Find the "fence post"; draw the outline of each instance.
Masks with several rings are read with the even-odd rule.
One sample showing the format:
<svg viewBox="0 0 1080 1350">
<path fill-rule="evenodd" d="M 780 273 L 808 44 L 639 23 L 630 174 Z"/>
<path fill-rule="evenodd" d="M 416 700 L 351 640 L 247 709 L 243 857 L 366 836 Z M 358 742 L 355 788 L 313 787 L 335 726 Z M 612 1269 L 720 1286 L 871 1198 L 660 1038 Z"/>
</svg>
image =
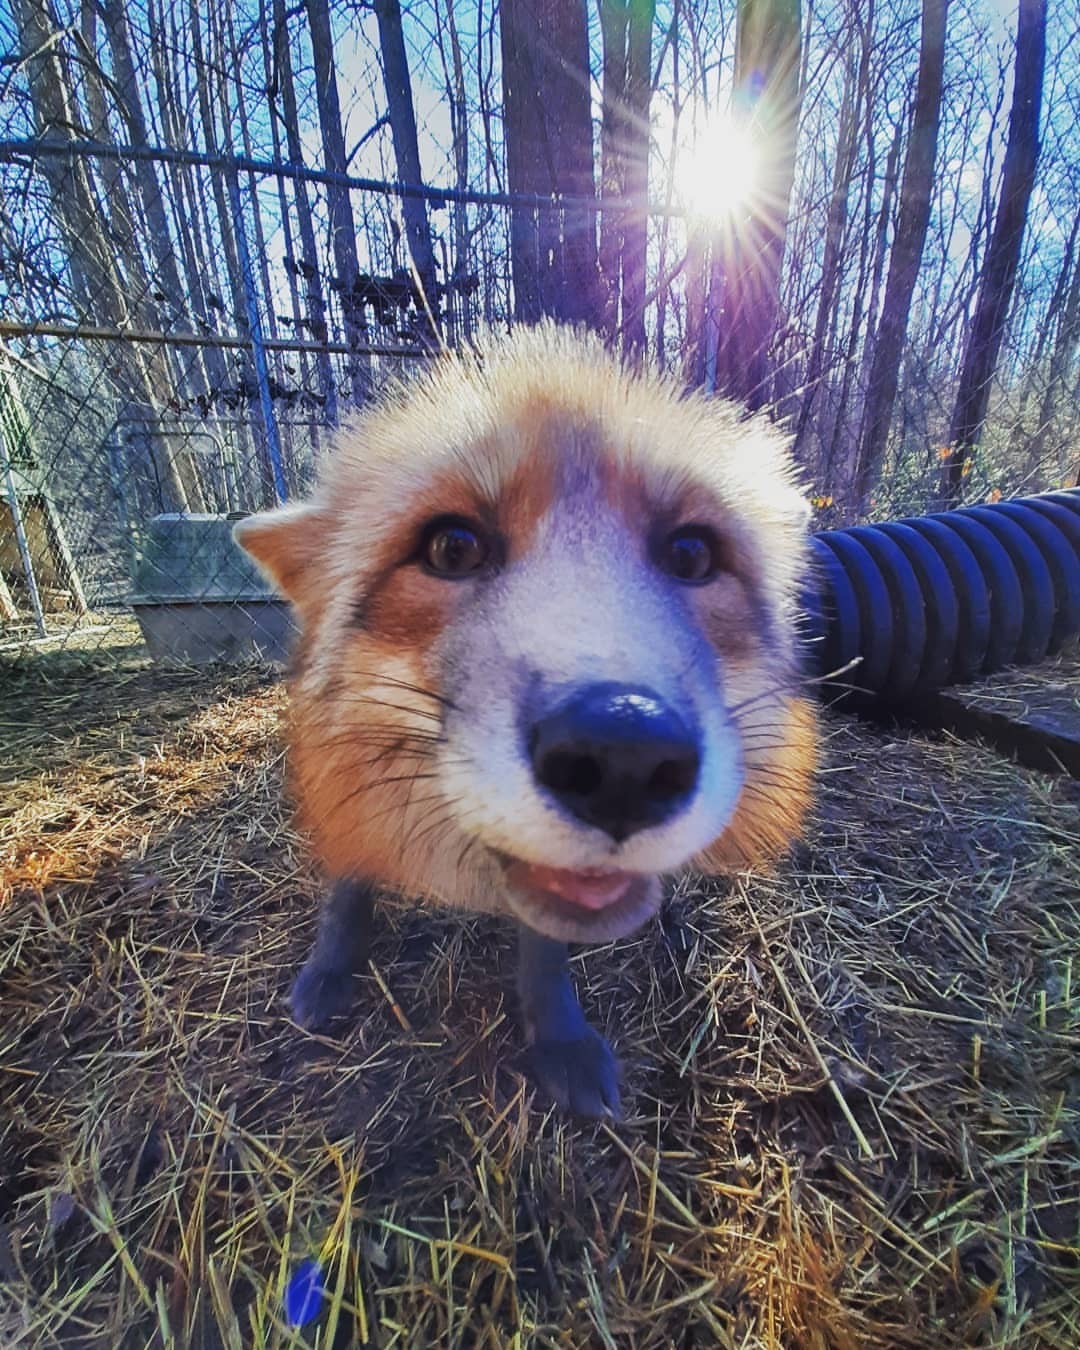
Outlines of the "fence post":
<svg viewBox="0 0 1080 1350">
<path fill-rule="evenodd" d="M 289 496 L 282 461 L 279 432 L 270 391 L 268 365 L 261 330 L 257 294 L 246 235 L 237 165 L 234 156 L 229 162 L 226 175 L 238 255 L 244 290 L 250 343 L 254 363 L 268 456 L 273 477 L 275 494 L 279 504 Z"/>
</svg>

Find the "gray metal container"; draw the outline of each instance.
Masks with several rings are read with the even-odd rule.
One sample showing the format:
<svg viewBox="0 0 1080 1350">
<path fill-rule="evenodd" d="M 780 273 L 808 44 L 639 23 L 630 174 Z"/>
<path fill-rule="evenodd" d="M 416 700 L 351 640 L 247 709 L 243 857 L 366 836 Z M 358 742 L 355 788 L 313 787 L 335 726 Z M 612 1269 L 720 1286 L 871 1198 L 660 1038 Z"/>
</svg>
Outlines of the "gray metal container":
<svg viewBox="0 0 1080 1350">
<path fill-rule="evenodd" d="M 288 603 L 276 595 L 252 559 L 232 539 L 235 516 L 203 514 L 162 514 L 150 520 L 143 535 L 130 603 L 153 659 L 168 664 L 240 663 L 259 659 L 279 662 L 286 659 L 296 630 Z"/>
</svg>

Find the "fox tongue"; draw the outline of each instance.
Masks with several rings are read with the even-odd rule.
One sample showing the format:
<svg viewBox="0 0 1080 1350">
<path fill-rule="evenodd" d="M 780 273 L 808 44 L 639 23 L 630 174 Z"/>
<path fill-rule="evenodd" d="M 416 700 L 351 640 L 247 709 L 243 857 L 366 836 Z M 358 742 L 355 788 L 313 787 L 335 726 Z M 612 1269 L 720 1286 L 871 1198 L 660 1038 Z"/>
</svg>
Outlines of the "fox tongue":
<svg viewBox="0 0 1080 1350">
<path fill-rule="evenodd" d="M 594 869 L 566 870 L 516 861 L 508 871 L 509 881 L 525 889 L 540 891 L 555 895 L 570 903 L 590 911 L 598 911 L 613 905 L 625 895 L 633 880 L 632 874 Z"/>
</svg>

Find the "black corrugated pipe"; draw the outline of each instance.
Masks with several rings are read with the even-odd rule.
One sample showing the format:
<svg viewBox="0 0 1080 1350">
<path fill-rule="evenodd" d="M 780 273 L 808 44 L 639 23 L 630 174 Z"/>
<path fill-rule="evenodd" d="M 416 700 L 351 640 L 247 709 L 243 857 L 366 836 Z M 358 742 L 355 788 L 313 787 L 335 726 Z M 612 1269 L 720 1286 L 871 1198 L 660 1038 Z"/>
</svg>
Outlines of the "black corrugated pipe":
<svg viewBox="0 0 1080 1350">
<path fill-rule="evenodd" d="M 1080 634 L 1080 488 L 911 518 L 818 533 L 812 537 L 813 581 L 805 597 L 809 660 L 815 674 L 838 687 L 851 688 L 894 704 L 948 685 L 966 682 L 1009 665 L 1035 663 Z"/>
</svg>

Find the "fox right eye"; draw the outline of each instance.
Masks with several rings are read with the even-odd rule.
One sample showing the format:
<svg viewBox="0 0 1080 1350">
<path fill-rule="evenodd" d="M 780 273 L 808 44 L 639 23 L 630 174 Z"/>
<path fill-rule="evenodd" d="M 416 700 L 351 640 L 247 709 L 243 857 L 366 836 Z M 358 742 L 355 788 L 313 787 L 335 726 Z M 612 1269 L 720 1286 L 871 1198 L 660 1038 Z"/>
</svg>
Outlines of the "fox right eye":
<svg viewBox="0 0 1080 1350">
<path fill-rule="evenodd" d="M 430 522 L 423 532 L 419 553 L 420 562 L 430 574 L 446 579 L 463 579 L 481 570 L 489 561 L 492 552 L 490 543 L 481 529 L 470 521 L 455 517 L 441 517 Z"/>
<path fill-rule="evenodd" d="M 708 526 L 688 525 L 677 529 L 667 537 L 660 550 L 659 559 L 660 565 L 670 576 L 687 585 L 699 585 L 712 580 L 723 567 L 723 557 L 721 545 L 713 531 Z"/>
</svg>

